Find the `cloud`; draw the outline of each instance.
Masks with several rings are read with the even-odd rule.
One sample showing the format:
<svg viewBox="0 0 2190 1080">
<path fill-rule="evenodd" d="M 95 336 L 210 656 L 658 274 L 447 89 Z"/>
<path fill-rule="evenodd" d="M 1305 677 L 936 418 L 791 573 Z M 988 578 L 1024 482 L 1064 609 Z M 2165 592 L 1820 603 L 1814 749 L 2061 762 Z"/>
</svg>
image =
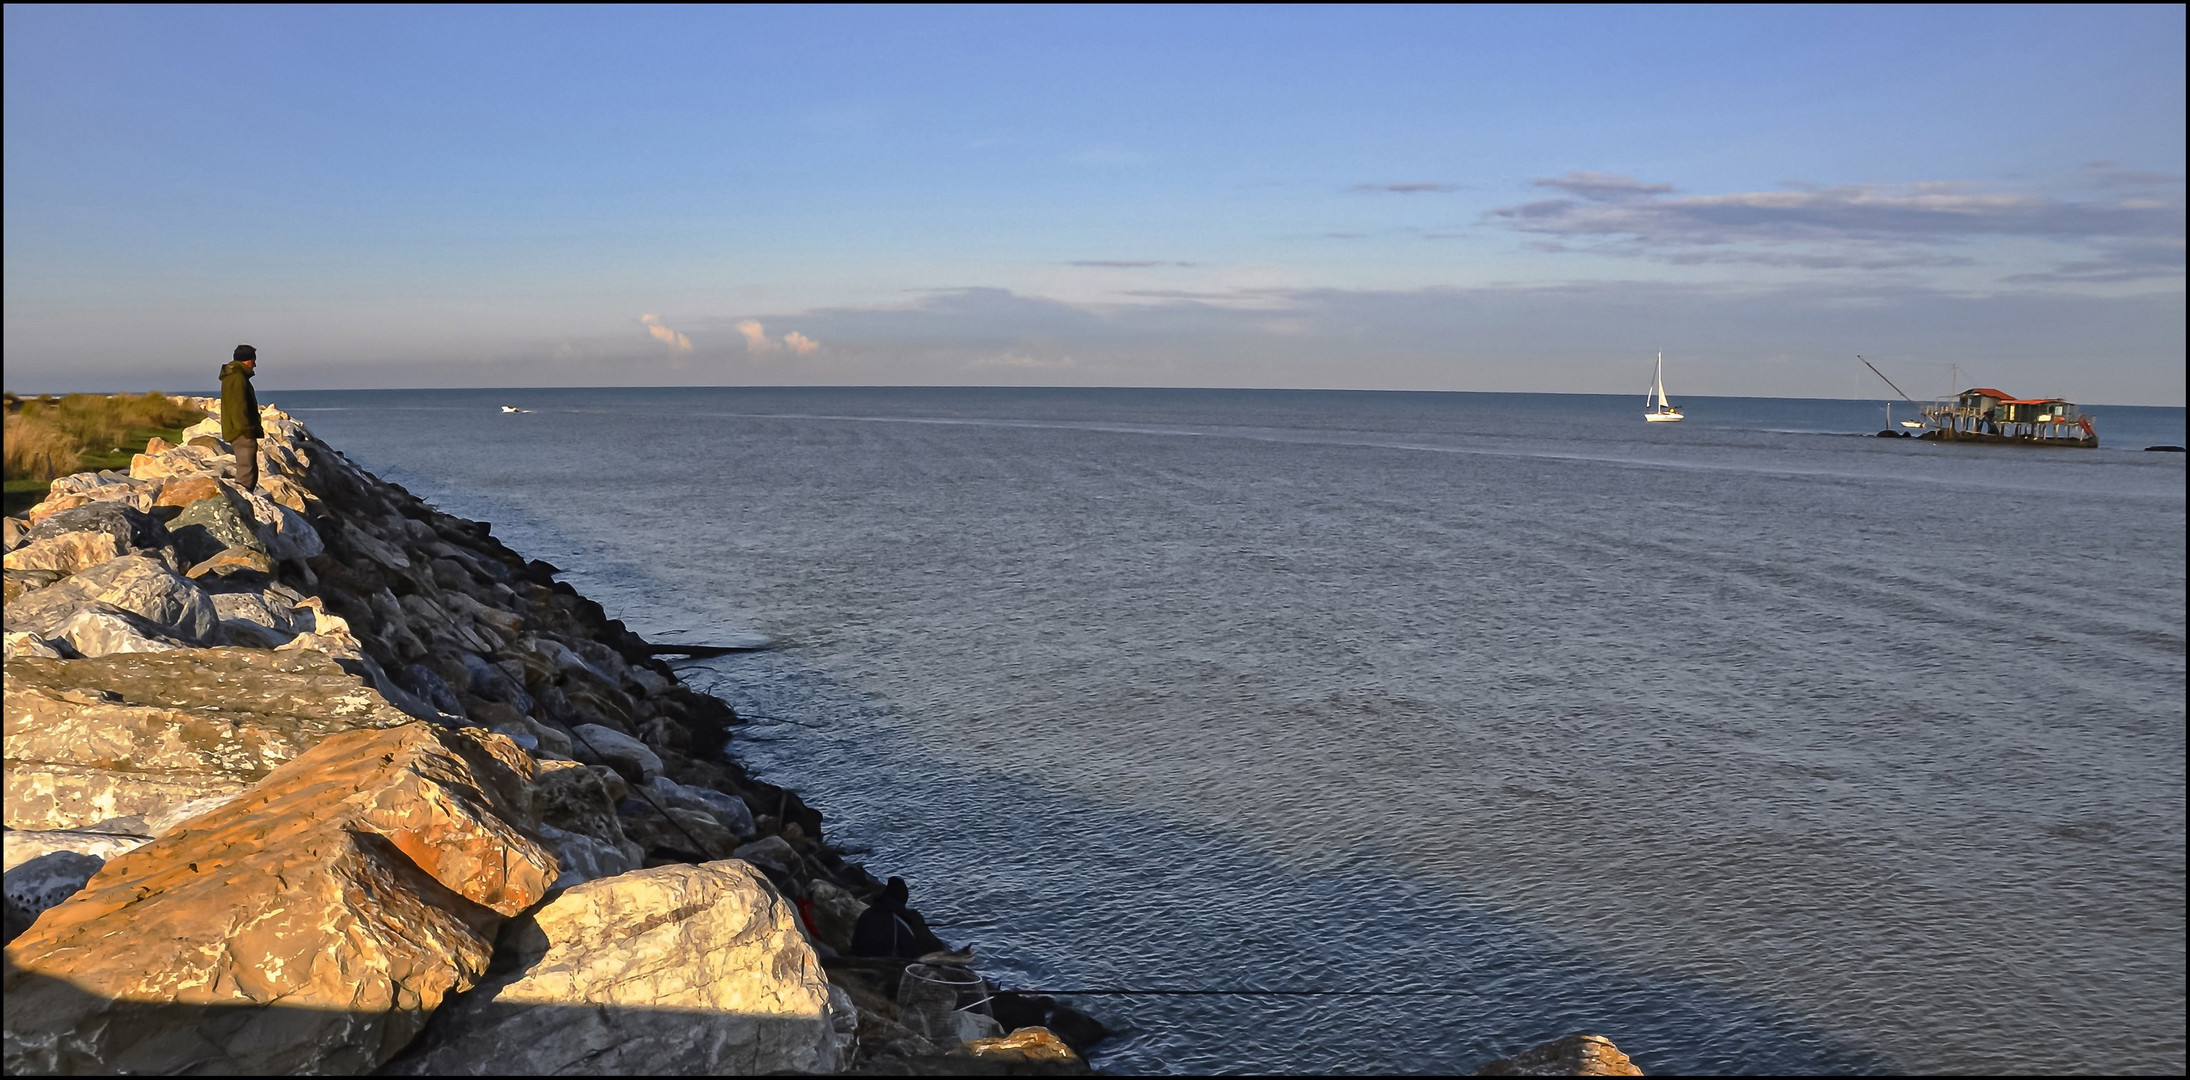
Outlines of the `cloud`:
<svg viewBox="0 0 2190 1080">
<path fill-rule="evenodd" d="M 810 356 L 819 350 L 820 346 L 817 341 L 797 331 L 788 332 L 780 342 L 770 340 L 766 335 L 762 321 L 746 319 L 736 323 L 734 328 L 744 339 L 748 354 L 756 355 L 770 355 L 787 349 L 795 355 Z"/>
<path fill-rule="evenodd" d="M 1674 192 L 1675 188 L 1669 183 L 1648 183 L 1623 175 L 1584 170 L 1569 172 L 1565 177 L 1536 179 L 1532 181 L 1533 186 L 1559 189 L 1586 200 L 1607 202 Z"/>
<path fill-rule="evenodd" d="M 1707 248 L 1664 254 L 1664 261 L 1678 265 L 1744 264 L 1807 269 L 1852 269 L 1875 270 L 1962 266 L 1974 264 L 1974 260 L 1968 257 L 1916 252 L 1890 253 L 1869 253 L 1859 250 L 1814 252 L 1758 251 L 1729 248 Z"/>
<path fill-rule="evenodd" d="M 2184 184 L 2185 179 L 2182 175 L 2156 172 L 2120 169 L 2118 162 L 2107 160 L 2086 162 L 2084 172 L 2087 180 L 2100 187 L 2160 187 Z"/>
<path fill-rule="evenodd" d="M 1183 261 L 1145 260 L 1074 260 L 1064 264 L 1079 267 L 1124 269 L 1129 268 L 1176 267 L 1193 267 L 1200 264 Z"/>
<path fill-rule="evenodd" d="M 1670 185 L 1643 185 L 1620 177 L 1616 186 L 1595 173 L 1535 183 L 1583 193 L 1583 198 L 1553 199 L 1493 209 L 1488 216 L 1522 232 L 1576 236 L 1625 236 L 1645 244 L 1707 244 L 1833 240 L 1935 241 L 1988 236 L 2078 240 L 2105 237 L 2161 237 L 2181 234 L 2184 220 L 2182 204 L 2155 200 L 2065 201 L 2033 195 L 1984 191 L 1959 183 L 1926 183 L 1900 186 L 1846 185 L 1809 189 L 1663 198 Z"/>
<path fill-rule="evenodd" d="M 771 354 L 780 350 L 781 346 L 766 337 L 762 323 L 756 320 L 747 319 L 736 323 L 735 329 L 744 337 L 748 353 L 759 355 Z"/>
<path fill-rule="evenodd" d="M 693 346 L 687 336 L 670 328 L 663 324 L 658 314 L 642 314 L 639 321 L 646 326 L 650 335 L 678 352 L 690 352 Z"/>
<path fill-rule="evenodd" d="M 841 385 L 955 385 L 965 380 L 1004 385 L 1325 387 L 1586 392 L 1623 391 L 1648 375 L 1649 351 L 1660 343 L 1682 355 L 1691 393 L 1843 397 L 1854 353 L 1889 345 L 1901 356 L 1981 368 L 2003 385 L 2048 385 L 2086 402 L 2180 400 L 2184 383 L 2181 293 L 2105 297 L 2031 286 L 1982 295 L 1867 277 L 1836 283 L 1597 281 L 1562 284 L 1371 290 L 1261 286 L 1143 296 L 1128 304 L 1075 303 L 988 287 L 929 293 L 890 305 L 818 308 L 770 316 L 770 321 L 796 321 L 829 343 L 828 380 Z M 809 383 L 822 368 L 803 367 L 766 376 Z"/>
<path fill-rule="evenodd" d="M 1434 182 L 1399 182 L 1395 183 L 1358 183 L 1350 186 L 1347 190 L 1355 192 L 1375 192 L 1405 194 L 1434 193 L 1451 192 L 1465 190 L 1463 185 Z"/>
<path fill-rule="evenodd" d="M 2182 241 L 2171 243 L 2123 244 L 2106 247 L 2095 258 L 2063 262 L 2050 271 L 2024 273 L 2006 277 L 2006 281 L 2019 284 L 2092 283 L 2110 283 L 2183 277 L 2185 273 L 2185 251 Z"/>
</svg>

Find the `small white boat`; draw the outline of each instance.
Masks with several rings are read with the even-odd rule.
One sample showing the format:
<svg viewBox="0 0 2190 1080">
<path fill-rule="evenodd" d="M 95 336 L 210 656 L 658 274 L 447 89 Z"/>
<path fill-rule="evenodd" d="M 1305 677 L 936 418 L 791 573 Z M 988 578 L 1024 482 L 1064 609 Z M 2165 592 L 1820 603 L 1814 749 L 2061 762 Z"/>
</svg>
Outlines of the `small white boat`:
<svg viewBox="0 0 2190 1080">
<path fill-rule="evenodd" d="M 504 413 L 519 413 L 528 411 L 509 405 L 504 405 L 499 408 Z"/>
<path fill-rule="evenodd" d="M 1663 380 L 1663 360 L 1662 351 L 1657 354 L 1656 371 L 1652 388 L 1645 398 L 1646 408 L 1645 419 L 1649 422 L 1678 422 L 1684 419 L 1684 414 L 1670 404 L 1665 392 Z"/>
</svg>

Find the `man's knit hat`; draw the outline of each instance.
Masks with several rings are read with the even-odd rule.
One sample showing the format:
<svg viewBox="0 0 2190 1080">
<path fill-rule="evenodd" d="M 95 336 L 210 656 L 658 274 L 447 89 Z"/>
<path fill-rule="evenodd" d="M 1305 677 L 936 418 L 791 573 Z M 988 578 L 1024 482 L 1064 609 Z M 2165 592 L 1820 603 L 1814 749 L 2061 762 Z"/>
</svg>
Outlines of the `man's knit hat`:
<svg viewBox="0 0 2190 1080">
<path fill-rule="evenodd" d="M 238 362 L 245 361 L 255 361 L 256 355 L 255 347 L 247 344 L 241 344 L 234 349 L 233 359 Z"/>
</svg>

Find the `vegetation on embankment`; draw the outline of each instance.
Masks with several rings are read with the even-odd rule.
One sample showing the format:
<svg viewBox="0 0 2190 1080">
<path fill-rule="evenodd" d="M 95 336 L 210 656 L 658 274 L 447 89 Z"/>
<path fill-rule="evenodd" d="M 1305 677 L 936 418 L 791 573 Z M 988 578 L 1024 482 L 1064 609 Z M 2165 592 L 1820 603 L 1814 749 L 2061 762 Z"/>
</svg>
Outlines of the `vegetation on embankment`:
<svg viewBox="0 0 2190 1080">
<path fill-rule="evenodd" d="M 203 416 L 157 392 L 140 395 L 71 394 L 61 397 L 20 398 L 10 392 L 3 396 L 5 405 L 5 513 L 16 514 L 39 502 L 53 478 L 83 470 L 126 469 L 134 454 L 153 436 L 178 442 L 181 430 Z"/>
</svg>

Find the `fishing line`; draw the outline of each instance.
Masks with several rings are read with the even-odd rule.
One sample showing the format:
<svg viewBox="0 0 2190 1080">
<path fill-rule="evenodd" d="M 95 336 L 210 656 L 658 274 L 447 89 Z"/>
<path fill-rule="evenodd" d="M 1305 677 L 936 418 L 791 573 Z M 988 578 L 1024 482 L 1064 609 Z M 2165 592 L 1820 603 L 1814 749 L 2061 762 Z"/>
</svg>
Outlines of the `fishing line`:
<svg viewBox="0 0 2190 1080">
<path fill-rule="evenodd" d="M 1451 990 L 1256 989 L 1142 988 L 1034 989 L 1012 989 L 1006 992 L 1028 996 L 1321 996 L 1344 997 L 1456 997 L 1473 995 L 1475 991 Z"/>
</svg>

